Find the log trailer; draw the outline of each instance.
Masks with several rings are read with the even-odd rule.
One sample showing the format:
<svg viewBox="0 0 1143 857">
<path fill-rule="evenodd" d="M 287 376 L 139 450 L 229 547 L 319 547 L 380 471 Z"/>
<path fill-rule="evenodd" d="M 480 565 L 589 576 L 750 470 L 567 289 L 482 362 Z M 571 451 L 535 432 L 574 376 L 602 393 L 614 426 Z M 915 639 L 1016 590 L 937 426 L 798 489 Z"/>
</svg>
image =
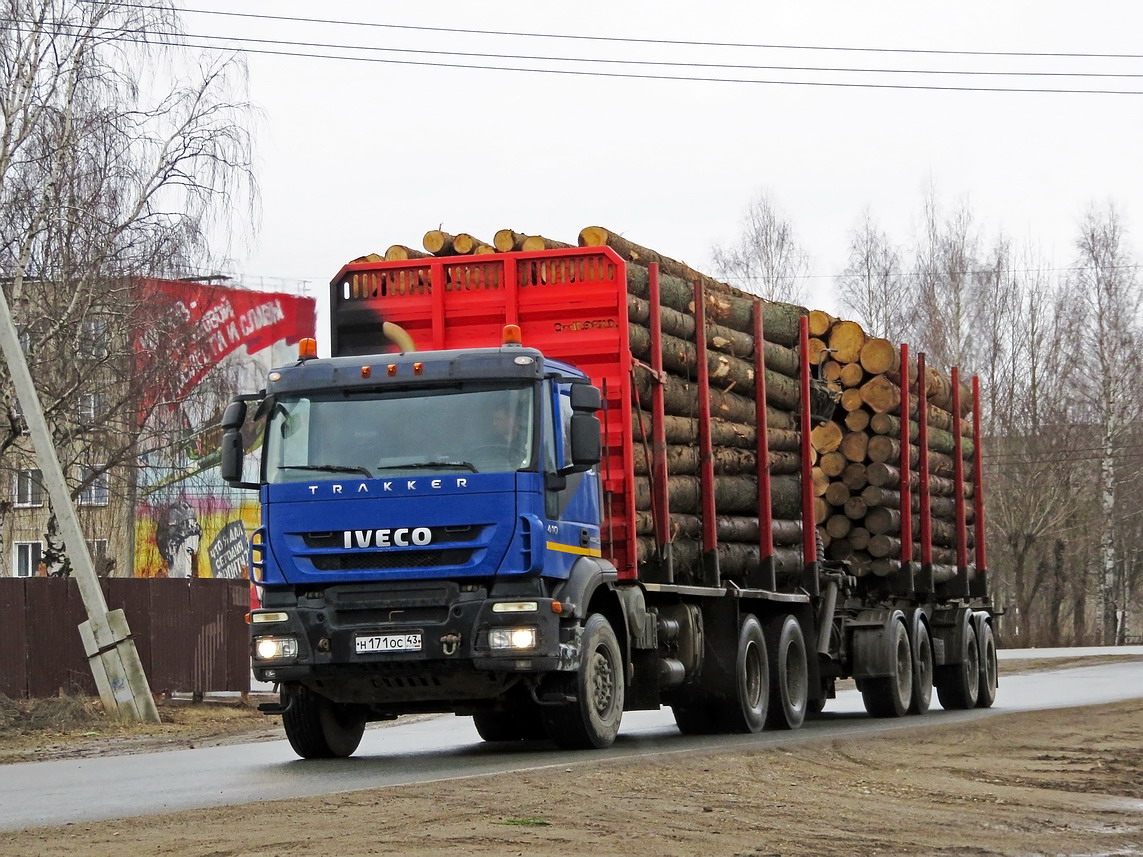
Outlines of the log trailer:
<svg viewBox="0 0 1143 857">
<path fill-rule="evenodd" d="M 812 427 L 831 417 L 834 401 L 815 376 L 806 320 L 794 314 L 793 379 L 771 371 L 766 319 L 796 309 L 695 283 L 688 304 L 665 305 L 659 268 L 630 265 L 608 246 L 350 264 L 331 281 L 332 357 L 319 359 L 312 339 L 304 343 L 296 363 L 270 372 L 264 391 L 235 399 L 223 416 L 223 477 L 233 485 L 259 490 L 262 520 L 251 541 L 251 574 L 263 597 L 251 614 L 253 674 L 279 687 L 280 701 L 262 709 L 281 716 L 292 748 L 303 758 L 344 757 L 356 751 L 366 723 L 426 711 L 471 716 L 484 741 L 547 739 L 564 748 L 604 748 L 615 740 L 624 710 L 670 708 L 683 734 L 795 729 L 826 704 L 839 678 L 854 677 L 871 715 L 893 717 L 927 711 L 934 687 L 944 708 L 988 707 L 996 697 L 996 649 L 987 584 L 979 443 L 954 451 L 955 562 L 942 564 L 930 530 L 928 446 L 907 414 L 926 414 L 925 385 L 903 384 L 901 443 L 917 460 L 901 455 L 895 498 L 900 547 L 875 573 L 824 556 L 814 507 Z M 749 300 L 752 389 L 719 378 L 707 307 Z M 719 450 L 730 442 L 751 467 L 731 477 Z M 681 379 L 664 369 L 682 350 L 691 355 L 692 377 Z M 258 479 L 249 470 L 251 425 L 262 437 Z M 778 380 L 792 389 L 793 399 L 766 392 Z M 795 450 L 775 454 L 778 437 L 795 439 Z M 979 438 L 979 389 L 973 380 L 973 412 Z M 746 401 L 754 408 L 747 417 L 725 415 Z M 643 339 L 649 362 L 633 355 L 635 338 Z M 902 347 L 902 377 L 909 377 L 907 347 Z"/>
</svg>

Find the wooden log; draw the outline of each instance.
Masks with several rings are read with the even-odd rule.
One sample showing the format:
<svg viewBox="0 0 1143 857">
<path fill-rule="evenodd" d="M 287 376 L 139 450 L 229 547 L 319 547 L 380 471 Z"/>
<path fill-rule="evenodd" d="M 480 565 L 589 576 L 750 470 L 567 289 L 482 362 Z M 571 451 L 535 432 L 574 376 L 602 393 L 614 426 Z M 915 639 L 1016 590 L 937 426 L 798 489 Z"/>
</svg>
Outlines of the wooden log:
<svg viewBox="0 0 1143 857">
<path fill-rule="evenodd" d="M 871 536 L 867 529 L 863 527 L 853 527 L 849 534 L 849 541 L 855 550 L 863 551 L 867 550 Z"/>
<path fill-rule="evenodd" d="M 707 321 L 746 333 L 753 332 L 753 304 L 755 299 L 740 293 L 730 296 L 707 292 L 705 296 Z M 763 311 L 765 340 L 791 348 L 797 348 L 800 317 L 807 312 L 804 308 L 778 302 L 760 301 Z M 660 274 L 660 300 L 664 306 L 693 316 L 693 285 L 674 276 Z M 630 264 L 627 269 L 627 287 L 629 293 L 645 299 L 649 296 L 649 274 L 646 268 Z"/>
<path fill-rule="evenodd" d="M 391 245 L 387 249 L 384 255 L 384 261 L 404 261 L 423 258 L 428 258 L 430 254 L 410 248 L 404 245 Z"/>
<path fill-rule="evenodd" d="M 756 429 L 754 425 L 734 423 L 714 418 L 710 424 L 713 445 L 752 449 L 756 449 Z M 668 444 L 697 444 L 697 421 L 689 417 L 666 415 L 663 423 Z M 768 449 L 773 452 L 797 452 L 801 449 L 798 432 L 786 429 L 771 429 L 768 433 Z M 652 433 L 650 414 L 635 412 L 633 416 L 633 435 L 637 443 L 645 441 L 649 444 Z"/>
<path fill-rule="evenodd" d="M 545 236 L 532 235 L 525 238 L 520 247 L 521 251 L 528 252 L 536 252 L 544 250 L 561 249 L 568 249 L 574 246 L 570 244 L 546 238 Z"/>
<path fill-rule="evenodd" d="M 883 507 L 891 509 L 900 509 L 900 491 L 891 488 L 868 485 L 862 492 L 862 499 L 871 507 Z M 956 509 L 955 499 L 951 497 L 930 496 L 930 507 L 932 516 L 950 521 L 955 519 Z M 919 513 L 919 498 L 918 494 L 912 494 L 912 510 Z M 974 519 L 975 511 L 970 505 L 966 510 L 966 519 L 970 524 Z"/>
<path fill-rule="evenodd" d="M 841 368 L 839 380 L 842 386 L 848 388 L 858 387 L 863 383 L 865 376 L 865 372 L 859 363 L 855 362 L 854 363 L 840 364 Z"/>
<path fill-rule="evenodd" d="M 527 236 L 510 229 L 500 229 L 494 234 L 493 241 L 493 245 L 498 252 L 509 252 L 521 249 Z"/>
<path fill-rule="evenodd" d="M 901 462 L 901 445 L 899 441 L 889 435 L 874 435 L 869 438 L 867 452 L 869 459 L 874 462 L 882 462 L 895 465 Z M 954 476 L 954 464 L 952 458 L 946 455 L 930 450 L 929 455 L 929 468 L 931 473 L 941 476 L 950 477 Z M 919 464 L 919 451 L 917 447 L 910 445 L 909 450 L 910 464 L 915 467 Z"/>
<path fill-rule="evenodd" d="M 814 497 L 823 497 L 831 483 L 828 476 L 823 473 L 820 467 L 814 466 L 811 471 L 812 483 L 812 492 Z"/>
<path fill-rule="evenodd" d="M 757 514 L 757 480 L 751 477 L 741 476 L 717 476 L 715 482 L 716 508 L 723 514 Z M 777 475 L 771 478 L 771 500 L 773 516 L 778 519 L 796 519 L 800 517 L 801 499 L 800 481 L 797 476 Z M 701 509 L 700 479 L 690 476 L 672 476 L 667 479 L 671 510 L 683 513 L 698 514 Z M 651 496 L 649 479 L 636 476 L 635 481 L 635 504 L 637 509 L 649 509 Z"/>
<path fill-rule="evenodd" d="M 828 503 L 821 497 L 814 497 L 814 518 L 816 523 L 823 524 L 828 518 L 832 511 Z"/>
<path fill-rule="evenodd" d="M 814 449 L 823 454 L 839 449 L 843 438 L 843 433 L 839 425 L 833 421 L 820 424 L 811 430 L 811 443 Z"/>
<path fill-rule="evenodd" d="M 825 499 L 832 506 L 836 508 L 842 508 L 851 495 L 849 488 L 843 483 L 839 481 L 832 481 L 827 486 L 824 495 Z"/>
<path fill-rule="evenodd" d="M 828 336 L 828 344 L 833 353 L 831 357 L 841 363 L 852 363 L 858 360 L 867 335 L 857 322 L 849 321 L 839 321 L 830 328 Z"/>
<path fill-rule="evenodd" d="M 751 424 L 756 419 L 755 404 L 752 399 L 730 392 L 712 388 L 710 394 L 712 416 L 734 423 Z M 697 416 L 697 403 L 698 399 L 697 384 L 686 382 L 673 375 L 667 375 L 667 383 L 663 385 L 665 407 L 668 414 L 692 417 Z M 633 388 L 642 407 L 650 408 L 652 386 L 658 383 L 647 370 L 637 367 L 634 377 Z M 793 412 L 767 407 L 768 424 L 778 430 L 792 430 L 796 428 L 796 419 Z"/>
<path fill-rule="evenodd" d="M 844 421 L 846 428 L 850 431 L 865 431 L 870 425 L 871 421 L 871 417 L 870 413 L 862 408 L 846 411 Z"/>
<path fill-rule="evenodd" d="M 844 454 L 839 449 L 820 456 L 818 464 L 824 474 L 831 479 L 833 479 L 841 475 L 848 462 Z"/>
<path fill-rule="evenodd" d="M 474 254 L 478 246 L 491 246 L 484 242 L 467 233 L 461 233 L 453 237 L 452 243 L 454 252 L 459 255 L 469 255 Z"/>
<path fill-rule="evenodd" d="M 755 450 L 727 447 L 713 447 L 712 460 L 716 474 L 755 474 L 757 469 Z M 669 445 L 666 449 L 667 469 L 668 474 L 691 475 L 699 473 L 700 455 L 697 447 Z M 768 466 L 771 474 L 797 474 L 800 469 L 800 455 L 790 452 L 770 452 L 768 456 Z M 647 447 L 637 443 L 634 448 L 634 473 L 644 476 L 650 472 L 650 463 L 647 459 Z"/>
<path fill-rule="evenodd" d="M 862 347 L 859 362 L 863 369 L 871 375 L 878 375 L 898 369 L 900 356 L 898 348 L 887 339 L 877 337 L 867 339 Z"/>
<path fill-rule="evenodd" d="M 852 520 L 844 515 L 835 514 L 830 516 L 827 520 L 825 526 L 826 532 L 830 534 L 831 538 L 838 539 L 847 536 L 852 527 Z"/>
<path fill-rule="evenodd" d="M 719 565 L 723 577 L 736 580 L 745 587 L 762 584 L 758 545 L 739 542 L 721 541 L 717 549 Z M 702 541 L 687 539 L 673 543 L 672 549 L 676 576 L 682 583 L 698 584 L 702 582 Z M 773 556 L 777 575 L 781 578 L 795 578 L 802 573 L 803 565 L 800 548 L 780 547 L 775 549 Z M 640 536 L 637 540 L 637 561 L 642 564 L 650 562 L 656 557 L 654 539 Z M 752 578 L 756 579 L 755 584 L 751 583 Z"/>
<path fill-rule="evenodd" d="M 708 324 L 707 339 L 708 347 L 745 359 L 753 356 L 754 340 L 752 335 L 722 325 Z M 800 364 L 797 351 L 766 340 L 764 357 L 767 368 L 792 378 L 797 378 Z M 663 332 L 688 341 L 694 341 L 695 327 L 693 316 L 665 306 L 661 310 L 662 328 Z M 629 294 L 628 299 L 629 322 L 645 327 L 649 326 L 649 303 L 642 298 Z"/>
<path fill-rule="evenodd" d="M 859 388 L 846 388 L 842 392 L 839 403 L 843 411 L 847 413 L 863 409 L 865 404 Z"/>
<path fill-rule="evenodd" d="M 822 340 L 811 336 L 808 340 L 808 350 L 811 365 L 816 365 L 820 366 L 830 359 L 828 345 Z"/>
<path fill-rule="evenodd" d="M 865 461 L 870 437 L 866 432 L 851 431 L 846 433 L 843 437 L 838 450 L 844 455 L 847 461 L 859 463 Z"/>
<path fill-rule="evenodd" d="M 926 375 L 925 384 L 928 401 L 935 406 L 951 413 L 952 409 L 952 384 L 949 376 L 933 367 L 926 365 Z M 971 392 L 967 384 L 961 383 L 960 400 L 961 412 L 958 416 L 963 417 L 970 413 L 972 403 Z"/>
<path fill-rule="evenodd" d="M 846 466 L 841 475 L 841 482 L 852 492 L 860 492 L 868 484 L 867 469 L 863 463 L 852 462 Z"/>
<path fill-rule="evenodd" d="M 432 255 L 439 256 L 455 255 L 455 251 L 453 247 L 454 236 L 448 233 L 438 229 L 439 230 L 430 230 L 424 234 L 422 243 L 425 250 Z"/>
<path fill-rule="evenodd" d="M 849 498 L 843 506 L 843 512 L 846 517 L 853 521 L 862 521 L 870 510 L 860 495 L 854 495 Z"/>
<path fill-rule="evenodd" d="M 859 388 L 860 400 L 875 413 L 883 413 L 894 412 L 899 409 L 901 401 L 901 392 L 899 387 L 893 383 L 884 375 L 875 375 Z"/>
<path fill-rule="evenodd" d="M 471 253 L 474 255 L 492 255 L 497 252 L 494 246 L 483 243 L 478 243 Z"/>
<path fill-rule="evenodd" d="M 899 487 L 901 476 L 898 468 L 889 464 L 880 462 L 867 465 L 866 472 L 868 483 L 880 487 L 888 487 L 895 488 Z M 953 480 L 930 475 L 930 495 L 936 497 L 955 497 L 956 491 L 955 484 Z M 911 473 L 910 487 L 915 490 L 919 487 L 919 477 L 915 471 Z M 971 482 L 965 482 L 964 495 L 967 500 L 973 496 L 973 487 Z"/>
<path fill-rule="evenodd" d="M 819 365 L 819 375 L 820 379 L 829 383 L 840 383 L 843 365 L 849 365 L 839 363 L 832 359 L 825 359 Z"/>
<path fill-rule="evenodd" d="M 899 438 L 901 431 L 901 422 L 899 417 L 887 413 L 874 415 L 870 420 L 870 429 L 876 434 Z M 954 435 L 949 431 L 930 425 L 928 429 L 929 449 L 949 455 L 954 451 Z M 965 458 L 971 457 L 973 445 L 971 437 L 963 437 L 962 442 L 962 450 Z M 915 420 L 910 420 L 910 427 L 909 431 L 910 441 L 915 442 L 919 439 L 919 423 Z"/>
<path fill-rule="evenodd" d="M 867 550 L 875 558 L 891 557 L 899 559 L 901 546 L 899 538 L 885 534 L 871 536 Z M 955 564 L 955 551 L 947 548 L 933 548 L 933 562 Z"/>
<path fill-rule="evenodd" d="M 839 320 L 828 313 L 820 310 L 811 310 L 808 315 L 808 326 L 809 336 L 824 340 L 832 325 Z"/>
<path fill-rule="evenodd" d="M 759 534 L 759 521 L 758 517 L 719 515 L 716 519 L 716 530 L 719 540 L 747 542 L 757 542 Z M 702 538 L 702 516 L 672 513 L 669 520 L 668 531 L 671 540 Z M 801 521 L 777 520 L 772 525 L 771 534 L 775 545 L 795 545 L 801 543 Z M 641 535 L 654 535 L 653 516 L 650 511 L 636 511 L 636 534 Z"/>
</svg>

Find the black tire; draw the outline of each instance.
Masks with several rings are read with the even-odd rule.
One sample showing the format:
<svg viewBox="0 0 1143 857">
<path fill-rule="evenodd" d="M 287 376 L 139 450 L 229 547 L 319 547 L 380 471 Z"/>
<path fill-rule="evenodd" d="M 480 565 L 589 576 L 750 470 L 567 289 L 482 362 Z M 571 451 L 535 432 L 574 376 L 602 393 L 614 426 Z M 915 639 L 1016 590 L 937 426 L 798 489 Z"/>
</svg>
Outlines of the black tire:
<svg viewBox="0 0 1143 857">
<path fill-rule="evenodd" d="M 770 728 L 785 729 L 801 728 L 808 710 L 809 674 L 806 644 L 800 624 L 794 616 L 786 614 L 774 617 L 766 622 L 766 640 L 769 651 L 770 681 L 770 701 L 765 724 Z"/>
<path fill-rule="evenodd" d="M 930 708 L 933 690 L 934 672 L 934 660 L 931 636 L 925 623 L 919 613 L 914 620 L 912 639 L 913 679 L 912 698 L 909 708 L 910 713 L 920 715 L 925 714 Z"/>
<path fill-rule="evenodd" d="M 582 637 L 580 666 L 574 675 L 567 677 L 574 693 L 575 701 L 565 705 L 543 707 L 543 715 L 548 734 L 557 745 L 566 749 L 602 749 L 613 744 L 620 726 L 625 696 L 625 668 L 619 643 L 609 621 L 602 614 L 592 614 L 586 621 Z"/>
<path fill-rule="evenodd" d="M 733 680 L 733 699 L 726 701 L 721 707 L 719 720 L 724 731 L 738 733 L 756 733 L 762 731 L 766 724 L 770 697 L 770 669 L 765 636 L 761 625 L 754 615 L 747 614 L 742 620 L 737 647 Z"/>
<path fill-rule="evenodd" d="M 343 758 L 350 756 L 360 744 L 366 720 L 365 711 L 362 707 L 335 703 L 303 686 L 298 686 L 291 691 L 292 703 L 283 715 L 283 725 L 289 742 L 296 753 L 303 759 Z"/>
<path fill-rule="evenodd" d="M 715 734 L 721 731 L 717 708 L 712 704 L 696 704 L 671 706 L 673 715 L 680 732 L 685 735 L 708 735 Z"/>
<path fill-rule="evenodd" d="M 911 641 L 904 622 L 895 620 L 888 630 L 892 675 L 865 679 L 862 684 L 861 691 L 866 710 L 872 717 L 901 717 L 909 711 L 912 702 L 914 670 Z"/>
<path fill-rule="evenodd" d="M 994 631 L 991 624 L 985 622 L 981 625 L 982 633 L 979 641 L 980 663 L 980 675 L 978 695 L 976 706 L 980 708 L 990 708 L 995 702 L 998 684 L 998 668 L 997 651 Z"/>
<path fill-rule="evenodd" d="M 546 737 L 546 732 L 539 712 L 536 706 L 532 704 L 506 711 L 485 711 L 474 713 L 473 718 L 475 727 L 482 740 L 486 742 L 513 742 L 542 739 Z"/>
<path fill-rule="evenodd" d="M 971 621 L 966 623 L 966 629 L 962 641 L 959 662 L 940 667 L 935 673 L 935 684 L 939 701 L 945 710 L 961 710 L 975 708 L 979 697 L 980 683 L 980 657 L 974 625 Z"/>
</svg>

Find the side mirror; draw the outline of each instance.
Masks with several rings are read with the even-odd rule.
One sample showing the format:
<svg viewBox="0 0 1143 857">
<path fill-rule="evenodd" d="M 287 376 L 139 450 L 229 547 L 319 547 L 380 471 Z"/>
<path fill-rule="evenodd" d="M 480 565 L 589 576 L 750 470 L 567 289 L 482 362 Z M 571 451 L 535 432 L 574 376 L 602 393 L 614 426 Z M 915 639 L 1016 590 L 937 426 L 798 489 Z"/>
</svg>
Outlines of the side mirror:
<svg viewBox="0 0 1143 857">
<path fill-rule="evenodd" d="M 247 415 L 247 406 L 244 400 L 235 400 L 230 403 L 225 410 L 221 421 L 222 435 L 220 454 L 220 475 L 225 482 L 234 487 L 245 488 L 258 488 L 257 483 L 244 482 L 244 443 L 242 431 Z"/>
<path fill-rule="evenodd" d="M 598 418 L 591 414 L 576 413 L 571 416 L 570 431 L 570 457 L 573 464 L 560 470 L 560 474 L 583 472 L 600 463 L 602 452 L 601 424 Z"/>
<path fill-rule="evenodd" d="M 588 383 L 575 383 L 570 386 L 570 405 L 574 411 L 594 414 L 601 408 L 602 404 L 600 389 Z"/>
<path fill-rule="evenodd" d="M 230 403 L 225 410 L 221 422 L 221 427 L 224 431 L 234 429 L 241 429 L 246 420 L 247 406 L 245 401 L 235 400 Z"/>
</svg>

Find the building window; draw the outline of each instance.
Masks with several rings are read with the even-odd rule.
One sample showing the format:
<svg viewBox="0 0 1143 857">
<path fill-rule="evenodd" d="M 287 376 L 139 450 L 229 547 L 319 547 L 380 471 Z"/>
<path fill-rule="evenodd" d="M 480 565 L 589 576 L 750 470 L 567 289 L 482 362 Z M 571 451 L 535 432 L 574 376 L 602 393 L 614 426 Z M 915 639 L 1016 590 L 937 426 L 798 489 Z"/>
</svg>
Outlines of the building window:
<svg viewBox="0 0 1143 857">
<path fill-rule="evenodd" d="M 85 485 L 78 497 L 78 504 L 86 506 L 107 506 L 109 501 L 109 491 L 108 478 L 106 472 L 98 472 L 98 468 L 85 467 L 82 472 L 82 481 Z"/>
<path fill-rule="evenodd" d="M 80 355 L 99 360 L 104 359 L 108 356 L 109 352 L 107 341 L 108 323 L 106 319 L 100 318 L 82 320 L 80 327 L 80 333 L 77 351 Z"/>
<path fill-rule="evenodd" d="M 15 506 L 20 507 L 42 507 L 44 502 L 43 498 L 42 475 L 39 469 L 19 470 L 16 475 L 15 486 Z"/>
<path fill-rule="evenodd" d="M 97 422 L 104 414 L 106 410 L 106 400 L 104 395 L 101 391 L 82 394 L 79 404 L 79 415 L 81 423 L 90 424 Z"/>
<path fill-rule="evenodd" d="M 15 542 L 15 555 L 14 576 L 20 578 L 36 576 L 42 560 L 43 553 L 42 542 Z"/>
</svg>

